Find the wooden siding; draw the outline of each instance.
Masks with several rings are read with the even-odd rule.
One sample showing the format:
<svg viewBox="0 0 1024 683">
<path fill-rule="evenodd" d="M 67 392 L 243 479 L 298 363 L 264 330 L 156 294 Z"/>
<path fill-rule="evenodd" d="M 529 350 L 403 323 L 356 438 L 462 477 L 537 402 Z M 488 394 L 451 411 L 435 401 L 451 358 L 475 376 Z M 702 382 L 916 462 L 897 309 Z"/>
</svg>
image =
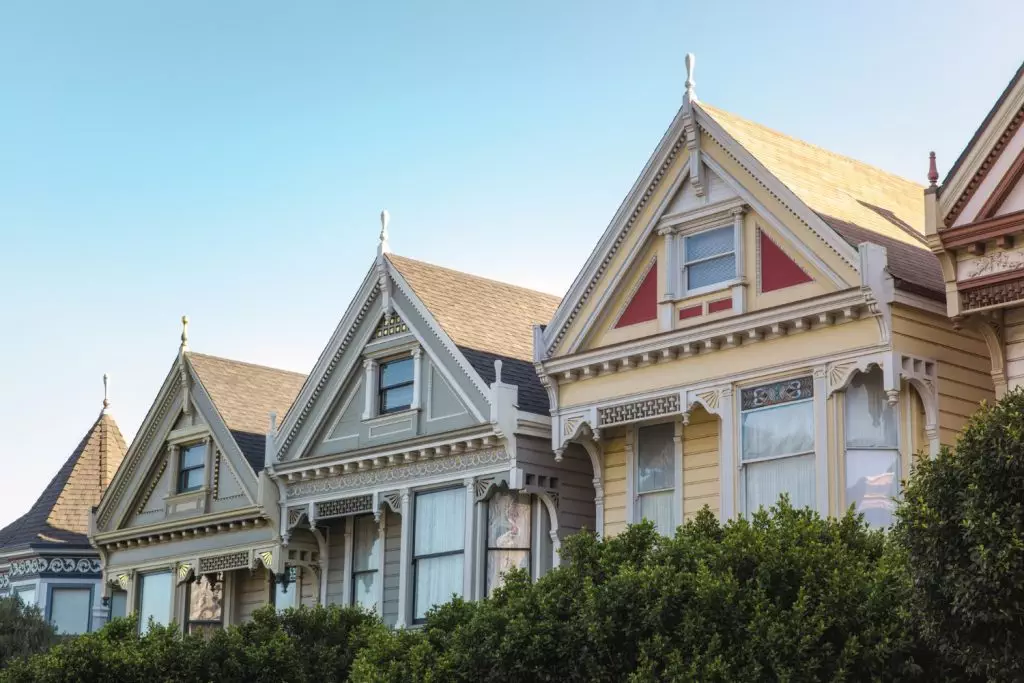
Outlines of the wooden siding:
<svg viewBox="0 0 1024 683">
<path fill-rule="evenodd" d="M 317 605 L 317 587 L 314 582 L 317 580 L 315 573 L 307 568 L 301 568 L 300 573 L 299 590 L 300 606 L 312 608 Z"/>
<path fill-rule="evenodd" d="M 383 618 L 386 624 L 393 626 L 397 623 L 400 563 L 401 529 L 402 517 L 387 509 L 385 519 L 386 531 L 384 553 L 384 587 Z"/>
<path fill-rule="evenodd" d="M 986 344 L 978 334 L 966 329 L 954 330 L 946 317 L 900 306 L 893 306 L 893 346 L 895 350 L 922 357 L 935 359 L 938 363 L 939 423 L 941 444 L 953 446 L 960 431 L 969 417 L 976 411 L 983 400 L 993 401 L 995 397 L 991 373 L 991 364 Z"/>
<path fill-rule="evenodd" d="M 269 578 L 266 570 L 262 567 L 252 572 L 245 570 L 233 572 L 235 600 L 234 623 L 243 623 L 251 620 L 253 612 L 267 604 L 270 600 L 270 591 Z"/>
<path fill-rule="evenodd" d="M 627 475 L 624 432 L 620 429 L 608 434 L 604 443 L 604 536 L 612 536 L 624 530 L 626 525 L 626 495 Z"/>
<path fill-rule="evenodd" d="M 1004 332 L 1006 363 L 1006 370 L 1008 389 L 1024 383 L 1024 309 L 1010 309 L 1005 312 L 1004 321 L 1005 325 Z"/>
<path fill-rule="evenodd" d="M 565 449 L 562 463 L 556 462 L 548 439 L 518 435 L 516 449 L 516 465 L 522 468 L 529 484 L 531 476 L 544 476 L 557 478 L 559 532 L 562 539 L 584 528 L 595 530 L 595 492 L 593 484 L 594 473 L 590 457 L 584 448 L 576 443 Z"/>
<path fill-rule="evenodd" d="M 720 448 L 719 433 L 719 418 L 706 412 L 703 408 L 697 408 L 691 412 L 689 424 L 683 428 L 683 503 L 684 520 L 692 517 L 706 505 L 718 516 L 720 510 L 719 455 Z"/>
<path fill-rule="evenodd" d="M 332 521 L 327 529 L 328 553 L 328 566 L 325 604 L 337 604 L 342 605 L 346 604 L 345 595 L 345 534 L 347 519 L 341 519 Z"/>
</svg>

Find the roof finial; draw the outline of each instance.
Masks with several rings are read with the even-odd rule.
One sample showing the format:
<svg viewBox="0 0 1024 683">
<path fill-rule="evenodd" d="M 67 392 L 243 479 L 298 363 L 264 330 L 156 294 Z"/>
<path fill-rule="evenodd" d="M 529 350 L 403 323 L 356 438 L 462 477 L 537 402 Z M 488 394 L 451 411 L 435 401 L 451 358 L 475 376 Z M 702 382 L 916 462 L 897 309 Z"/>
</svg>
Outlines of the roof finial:
<svg viewBox="0 0 1024 683">
<path fill-rule="evenodd" d="M 187 351 L 189 347 L 188 342 L 188 325 L 189 321 L 187 315 L 183 315 L 181 319 L 182 325 L 180 351 Z"/>
<path fill-rule="evenodd" d="M 692 53 L 687 53 L 685 57 L 685 62 L 687 73 L 687 78 L 685 84 L 685 89 L 684 102 L 689 103 L 698 101 L 695 91 L 694 68 L 695 68 L 695 55 Z"/>
<path fill-rule="evenodd" d="M 106 373 L 104 373 L 103 378 L 104 390 L 104 394 L 102 414 L 109 414 L 109 407 L 110 403 L 109 398 L 109 375 Z"/>
<path fill-rule="evenodd" d="M 929 153 L 929 165 L 928 178 L 930 187 L 936 187 L 939 177 L 936 162 L 936 155 L 934 151 Z"/>
<path fill-rule="evenodd" d="M 388 226 L 390 218 L 389 212 L 386 209 L 382 210 L 380 215 L 381 227 L 379 238 L 378 255 L 390 253 L 390 250 L 388 240 Z"/>
</svg>

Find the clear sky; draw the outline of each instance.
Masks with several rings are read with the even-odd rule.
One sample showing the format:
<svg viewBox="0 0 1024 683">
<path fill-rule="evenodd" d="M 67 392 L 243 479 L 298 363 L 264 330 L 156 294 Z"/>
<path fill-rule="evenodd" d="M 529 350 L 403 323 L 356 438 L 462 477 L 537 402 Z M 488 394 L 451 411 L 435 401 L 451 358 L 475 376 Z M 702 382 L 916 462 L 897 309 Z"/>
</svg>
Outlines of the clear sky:
<svg viewBox="0 0 1024 683">
<path fill-rule="evenodd" d="M 112 409 L 127 439 L 133 436 L 176 355 L 181 314 L 189 314 L 193 350 L 308 372 L 375 256 L 379 209 L 391 211 L 391 246 L 397 253 L 560 294 L 564 293 L 672 118 L 683 94 L 685 52 L 697 53 L 696 88 L 701 100 L 924 183 L 929 149 L 937 150 L 941 171 L 948 168 L 1023 58 L 1020 39 L 1024 4 L 1016 0 L 924 3 L 895 0 L 738 2 L 645 1 L 385 2 L 210 0 L 7 0 L 0 4 L 0 357 L 0 527 L 24 512 L 74 448 L 101 408 L 103 372 L 112 374 Z"/>
</svg>

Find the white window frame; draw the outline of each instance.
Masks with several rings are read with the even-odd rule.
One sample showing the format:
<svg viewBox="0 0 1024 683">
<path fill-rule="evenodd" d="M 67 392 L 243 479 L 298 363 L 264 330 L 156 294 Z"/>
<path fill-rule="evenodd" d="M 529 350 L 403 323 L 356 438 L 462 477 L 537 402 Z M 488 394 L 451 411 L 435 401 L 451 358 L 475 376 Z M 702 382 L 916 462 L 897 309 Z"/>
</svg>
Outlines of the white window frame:
<svg viewBox="0 0 1024 683">
<path fill-rule="evenodd" d="M 643 519 L 641 512 L 641 497 L 650 494 L 672 491 L 673 531 L 682 524 L 683 462 L 682 433 L 682 424 L 679 418 L 670 421 L 664 420 L 635 424 L 630 430 L 630 441 L 632 446 L 630 450 L 629 477 L 629 486 L 632 503 L 631 509 L 632 517 L 627 521 L 631 523 L 639 522 Z M 673 425 L 674 466 L 672 487 L 653 491 L 639 492 L 640 430 L 659 425 Z"/>
<path fill-rule="evenodd" d="M 421 408 L 423 349 L 417 340 L 403 344 L 376 349 L 366 348 L 363 354 L 364 378 L 364 408 L 362 418 L 363 422 L 380 420 L 385 421 L 417 411 Z M 410 405 L 404 409 L 381 414 L 379 405 L 380 397 L 379 390 L 380 366 L 389 362 L 402 360 L 410 356 L 413 361 L 413 391 Z"/>
<path fill-rule="evenodd" d="M 821 512 L 827 505 L 827 501 L 821 501 L 821 483 L 825 473 L 821 471 L 821 458 L 824 445 L 821 441 L 819 420 L 821 408 L 826 398 L 819 388 L 819 378 L 808 373 L 801 373 L 796 375 L 757 382 L 740 388 L 737 404 L 738 417 L 737 422 L 738 440 L 737 457 L 739 472 L 739 506 L 744 517 L 749 518 L 756 510 L 748 510 L 747 495 L 747 466 L 762 463 L 797 457 L 812 456 L 814 464 L 815 499 L 813 508 Z M 810 450 L 751 459 L 744 459 L 743 418 L 746 414 L 766 411 L 796 404 L 807 404 L 811 406 L 812 446 Z M 812 395 L 807 398 L 776 403 L 771 405 L 743 410 L 743 392 L 752 389 L 805 378 L 811 378 Z M 768 505 L 775 504 L 772 500 Z"/>
<path fill-rule="evenodd" d="M 95 601 L 95 584 L 91 583 L 52 583 L 47 585 L 46 621 L 53 624 L 54 593 L 60 591 L 71 591 L 86 592 L 89 594 L 88 606 L 86 613 L 86 630 L 80 633 L 88 633 L 92 631 L 92 612 Z"/>
<path fill-rule="evenodd" d="M 417 555 L 416 550 L 416 537 L 417 499 L 422 496 L 455 490 L 465 491 L 465 487 L 454 482 L 450 482 L 436 487 L 417 490 L 412 493 L 411 507 L 410 550 L 410 603 L 408 607 L 412 624 L 417 625 L 425 623 L 425 618 L 416 616 L 416 602 L 419 573 L 418 560 L 462 554 L 463 560 L 463 577 L 461 595 L 464 599 L 470 599 L 466 593 L 467 578 L 473 575 L 473 557 L 478 553 L 472 553 L 470 547 L 467 543 L 468 530 L 472 528 L 472 521 L 469 515 L 464 516 L 464 530 L 461 550 Z"/>
<path fill-rule="evenodd" d="M 354 515 L 350 516 L 351 529 L 350 533 L 351 543 L 350 555 L 352 559 L 349 569 L 349 583 L 347 600 L 346 604 L 358 606 L 356 599 L 356 580 L 358 576 L 368 574 L 375 574 L 374 589 L 374 600 L 373 607 L 380 612 L 380 597 L 383 580 L 383 572 L 385 549 L 385 537 L 380 533 L 381 523 L 375 520 L 372 513 Z M 377 541 L 379 543 L 376 564 L 371 563 L 371 568 L 360 570 L 355 570 L 356 524 L 359 519 L 372 519 Z"/>
<path fill-rule="evenodd" d="M 490 585 L 490 574 L 486 569 L 492 552 L 511 551 L 527 552 L 527 569 L 532 579 L 536 580 L 535 563 L 535 556 L 538 551 L 534 547 L 536 537 L 538 505 L 539 499 L 534 495 L 518 490 L 502 490 L 494 492 L 490 498 L 481 502 L 485 507 L 485 523 L 483 533 L 483 546 L 480 554 L 483 567 L 484 578 L 483 595 L 489 597 L 492 591 L 505 584 L 502 576 L 501 584 L 494 586 Z M 496 496 L 510 496 L 520 498 L 525 496 L 528 502 L 530 520 L 529 541 L 527 547 L 500 547 L 492 546 L 490 542 L 490 503 Z"/>
<path fill-rule="evenodd" d="M 848 481 L 847 468 L 850 451 L 875 451 L 889 453 L 895 453 L 896 471 L 895 487 L 896 497 L 900 498 L 903 460 L 901 445 L 903 434 L 902 416 L 900 408 L 902 400 L 891 406 L 894 412 L 894 420 L 896 432 L 895 439 L 895 446 L 879 447 L 850 447 L 849 442 L 849 434 L 848 413 L 850 404 L 848 392 L 857 374 L 865 375 L 875 371 L 882 376 L 882 391 L 885 392 L 884 370 L 876 366 L 866 371 L 856 371 L 843 389 L 842 414 L 843 428 L 842 451 L 843 455 L 841 472 L 842 484 L 838 493 L 843 506 L 838 512 L 843 515 L 853 502 L 847 498 Z M 905 393 L 901 392 L 901 399 Z"/>
</svg>

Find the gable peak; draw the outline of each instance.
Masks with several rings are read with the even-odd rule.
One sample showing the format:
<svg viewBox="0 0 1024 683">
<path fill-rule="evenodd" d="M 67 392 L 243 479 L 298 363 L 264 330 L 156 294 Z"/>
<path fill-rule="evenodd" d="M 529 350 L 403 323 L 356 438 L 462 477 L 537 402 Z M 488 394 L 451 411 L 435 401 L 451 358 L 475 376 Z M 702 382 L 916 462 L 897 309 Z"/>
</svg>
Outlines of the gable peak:
<svg viewBox="0 0 1024 683">
<path fill-rule="evenodd" d="M 695 57 L 694 53 L 687 53 L 685 57 L 685 64 L 687 73 L 687 77 L 685 83 L 684 104 L 690 104 L 698 101 L 695 91 L 695 82 L 694 78 L 695 62 Z"/>
<path fill-rule="evenodd" d="M 390 253 L 388 227 L 390 219 L 390 215 L 387 209 L 383 209 L 380 214 L 381 230 L 379 235 L 378 256 L 385 254 Z"/>
</svg>

